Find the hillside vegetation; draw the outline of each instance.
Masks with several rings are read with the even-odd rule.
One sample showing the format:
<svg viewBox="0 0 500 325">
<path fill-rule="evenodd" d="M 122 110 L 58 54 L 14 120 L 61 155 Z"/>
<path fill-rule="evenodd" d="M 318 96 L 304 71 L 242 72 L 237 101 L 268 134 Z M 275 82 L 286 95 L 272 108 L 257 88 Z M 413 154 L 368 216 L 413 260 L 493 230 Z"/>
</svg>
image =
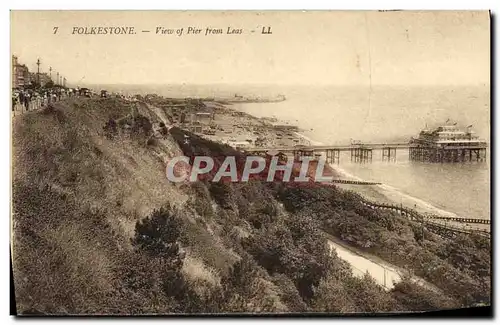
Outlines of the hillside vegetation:
<svg viewBox="0 0 500 325">
<path fill-rule="evenodd" d="M 244 156 L 231 148 L 188 134 L 190 141 L 184 142 L 185 131 L 173 128 L 167 133 L 160 123 L 168 123 L 168 111 L 145 103 L 136 104 L 118 99 L 72 99 L 55 104 L 44 111 L 17 116 L 13 122 L 13 182 L 12 195 L 13 217 L 13 265 L 17 309 L 20 314 L 148 314 L 199 313 L 388 312 L 434 310 L 461 307 L 490 302 L 490 243 L 481 238 L 460 237 L 453 241 L 438 237 L 417 224 L 393 214 L 364 208 L 356 194 L 335 188 L 311 184 L 307 188 L 292 184 L 263 182 L 257 177 L 246 183 L 212 182 L 205 180 L 194 183 L 172 184 L 165 177 L 165 161 L 176 155 L 194 156 L 202 153 L 220 159 L 228 155 Z M 438 292 L 417 285 L 407 276 L 390 291 L 386 291 L 367 275 L 361 278 L 353 276 L 350 267 L 329 250 L 323 230 L 353 246 L 369 251 L 426 279 L 438 287 Z"/>
</svg>

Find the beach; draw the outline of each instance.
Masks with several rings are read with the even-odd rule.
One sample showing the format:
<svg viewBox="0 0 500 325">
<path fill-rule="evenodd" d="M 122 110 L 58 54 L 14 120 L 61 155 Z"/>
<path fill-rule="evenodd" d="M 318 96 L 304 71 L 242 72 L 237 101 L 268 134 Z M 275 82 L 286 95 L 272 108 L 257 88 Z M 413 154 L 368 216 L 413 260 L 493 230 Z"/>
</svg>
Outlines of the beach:
<svg viewBox="0 0 500 325">
<path fill-rule="evenodd" d="M 463 217 L 455 213 L 438 208 L 423 200 L 403 193 L 398 189 L 386 184 L 374 185 L 346 184 L 337 183 L 334 185 L 345 190 L 349 190 L 357 193 L 361 195 L 367 200 L 382 203 L 396 205 L 412 209 L 423 215 L 436 215 L 448 218 Z M 368 181 L 349 173 L 337 164 L 329 164 L 335 179 L 339 179 L 363 182 Z M 475 224 L 471 225 L 445 220 L 435 220 L 435 222 L 460 228 L 475 229 L 486 231 L 490 231 L 490 224 Z M 314 140 L 298 132 L 297 135 L 314 145 L 324 145 L 324 143 Z"/>
<path fill-rule="evenodd" d="M 412 209 L 423 215 L 433 215 L 447 218 L 460 217 L 464 217 L 489 218 L 489 216 L 470 216 L 449 211 L 434 205 L 420 198 L 408 194 L 398 188 L 382 182 L 378 185 L 342 184 L 337 183 L 334 185 L 346 190 L 353 191 L 361 195 L 367 200 L 383 204 L 390 204 Z M 371 181 L 352 174 L 338 164 L 329 164 L 331 173 L 335 179 L 355 181 Z M 490 231 L 490 224 L 467 224 L 455 222 L 447 220 L 435 220 L 435 222 L 455 227 L 469 229 L 474 229 Z M 243 105 L 229 105 L 228 110 L 240 110 L 245 113 L 241 124 L 255 123 L 262 120 L 263 116 L 252 116 L 245 108 L 253 104 L 247 104 L 244 109 Z M 307 131 L 302 130 L 294 133 L 295 136 L 301 139 L 300 143 L 315 145 L 324 145 L 325 143 L 312 138 Z M 266 128 L 266 137 L 272 139 L 277 136 L 268 128 Z M 239 140 L 252 135 L 239 132 Z M 274 117 L 275 121 L 282 124 L 290 123 L 290 121 L 280 120 Z M 276 145 L 276 141 L 272 141 L 269 145 Z M 280 143 L 281 146 L 286 146 L 286 143 Z M 291 146 L 294 143 L 287 143 Z M 268 117 L 263 120 L 268 121 Z"/>
</svg>

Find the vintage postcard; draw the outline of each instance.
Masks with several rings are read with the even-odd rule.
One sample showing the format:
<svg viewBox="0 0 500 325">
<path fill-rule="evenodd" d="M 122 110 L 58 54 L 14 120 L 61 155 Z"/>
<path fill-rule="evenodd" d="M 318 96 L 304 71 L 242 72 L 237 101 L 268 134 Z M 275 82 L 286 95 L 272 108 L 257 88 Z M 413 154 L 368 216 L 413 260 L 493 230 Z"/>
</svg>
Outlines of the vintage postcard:
<svg viewBox="0 0 500 325">
<path fill-rule="evenodd" d="M 438 312 L 461 309 L 472 315 L 491 309 L 490 158 L 490 11 L 382 11 L 11 11 L 11 110 L 12 148 L 11 261 L 17 314 L 24 315 L 323 314 L 339 315 Z"/>
</svg>

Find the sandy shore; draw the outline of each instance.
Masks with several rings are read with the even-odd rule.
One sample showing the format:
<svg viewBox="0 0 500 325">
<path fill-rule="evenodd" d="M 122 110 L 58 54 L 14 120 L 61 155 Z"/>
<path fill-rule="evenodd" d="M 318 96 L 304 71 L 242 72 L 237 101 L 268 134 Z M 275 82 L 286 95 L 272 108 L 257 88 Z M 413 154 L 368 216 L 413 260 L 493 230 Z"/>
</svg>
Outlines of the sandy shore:
<svg viewBox="0 0 500 325">
<path fill-rule="evenodd" d="M 413 197 L 404 193 L 398 189 L 386 184 L 376 185 L 363 185 L 341 184 L 335 184 L 343 189 L 353 191 L 372 201 L 389 204 L 398 205 L 412 209 L 423 215 L 435 215 L 448 218 L 459 217 L 464 217 L 448 211 L 438 208 L 427 202 L 415 197 Z M 486 224 L 467 224 L 445 220 L 435 220 L 435 222 L 456 227 L 468 229 L 490 230 L 490 225 Z M 363 180 L 346 172 L 337 165 L 330 165 L 335 171 L 342 179 L 362 181 Z"/>
<path fill-rule="evenodd" d="M 353 191 L 360 194 L 368 200 L 383 203 L 397 205 L 413 209 L 423 215 L 436 215 L 449 218 L 456 217 L 463 217 L 456 214 L 436 207 L 429 203 L 417 198 L 406 194 L 398 189 L 386 184 L 374 185 L 365 185 L 343 184 L 336 183 L 336 186 L 343 189 Z M 476 229 L 490 231 L 490 225 L 484 224 L 467 224 L 443 220 L 436 220 L 435 222 L 456 227 L 468 229 Z M 350 174 L 344 170 L 339 165 L 333 164 L 328 165 L 333 169 L 334 178 L 346 180 L 361 181 L 365 180 Z M 323 145 L 323 143 L 312 139 L 300 133 L 295 133 L 313 145 Z"/>
<path fill-rule="evenodd" d="M 367 199 L 371 201 L 402 206 L 413 209 L 422 214 L 438 215 L 444 217 L 463 217 L 451 212 L 440 209 L 427 202 L 404 193 L 398 189 L 383 183 L 379 185 L 365 185 L 343 184 L 336 183 L 335 186 L 358 193 Z M 265 127 L 264 118 L 260 118 L 238 111 L 236 107 L 226 106 L 224 111 L 219 115 L 217 123 L 224 126 L 226 130 L 232 130 L 229 132 L 221 133 L 209 138 L 216 141 L 231 138 L 241 142 L 244 139 L 251 139 L 255 142 L 257 136 L 251 130 L 255 127 L 259 127 L 260 136 L 265 138 L 272 142 L 265 145 L 279 145 L 274 143 L 274 139 L 278 137 L 275 130 Z M 329 173 L 336 179 L 360 181 L 364 180 L 349 173 L 342 169 L 342 167 L 336 164 L 329 164 L 330 169 Z M 490 225 L 476 224 L 469 225 L 445 220 L 435 221 L 437 222 L 463 228 L 471 228 L 485 230 L 490 230 Z M 299 138 L 301 144 L 324 145 L 321 141 L 316 141 L 299 132 L 292 132 L 294 138 Z M 233 112 L 240 112 L 241 115 L 233 116 Z M 286 144 L 292 146 L 293 142 Z M 228 143 L 227 140 L 222 141 Z"/>
</svg>

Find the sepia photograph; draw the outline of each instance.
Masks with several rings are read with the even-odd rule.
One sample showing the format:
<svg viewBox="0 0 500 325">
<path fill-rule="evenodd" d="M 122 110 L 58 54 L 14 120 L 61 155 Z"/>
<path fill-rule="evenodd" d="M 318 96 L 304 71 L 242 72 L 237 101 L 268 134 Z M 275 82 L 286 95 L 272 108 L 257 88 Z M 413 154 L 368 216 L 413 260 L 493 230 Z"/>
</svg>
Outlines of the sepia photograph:
<svg viewBox="0 0 500 325">
<path fill-rule="evenodd" d="M 10 159 L 11 163 L 10 238 L 13 302 L 17 316 L 186 315 L 334 315 L 484 315 L 492 313 L 491 184 L 491 93 L 491 12 L 486 10 L 295 10 L 246 11 L 38 10 L 10 10 Z"/>
</svg>

